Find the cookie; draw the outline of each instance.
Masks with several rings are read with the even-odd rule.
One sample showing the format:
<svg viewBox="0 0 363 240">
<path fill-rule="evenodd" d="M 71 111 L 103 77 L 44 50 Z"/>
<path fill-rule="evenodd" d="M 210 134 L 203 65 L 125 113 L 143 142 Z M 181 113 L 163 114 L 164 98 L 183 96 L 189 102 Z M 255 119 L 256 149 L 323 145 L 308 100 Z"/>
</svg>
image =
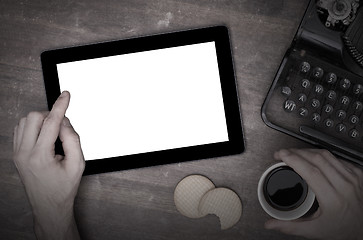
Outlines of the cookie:
<svg viewBox="0 0 363 240">
<path fill-rule="evenodd" d="M 202 213 L 198 210 L 199 204 L 203 196 L 210 190 L 215 188 L 214 184 L 207 178 L 203 176 L 199 175 L 190 175 L 181 180 L 176 187 L 174 193 L 174 199 L 175 205 L 178 211 L 183 215 L 190 218 L 199 218 L 203 217 L 209 213 Z"/>
<path fill-rule="evenodd" d="M 199 205 L 199 212 L 203 215 L 214 214 L 219 218 L 222 231 L 223 230 L 230 228 L 238 222 L 241 216 L 242 212 L 242 204 L 240 199 L 236 193 L 229 189 L 225 188 L 214 188 L 206 193 L 202 198 Z"/>
</svg>

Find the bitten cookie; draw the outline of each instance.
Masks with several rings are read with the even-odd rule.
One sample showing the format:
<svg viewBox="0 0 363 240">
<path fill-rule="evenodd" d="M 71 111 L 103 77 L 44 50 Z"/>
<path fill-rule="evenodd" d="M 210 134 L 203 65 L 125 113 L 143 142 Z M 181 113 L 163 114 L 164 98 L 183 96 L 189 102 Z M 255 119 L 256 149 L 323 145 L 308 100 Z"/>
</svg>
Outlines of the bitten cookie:
<svg viewBox="0 0 363 240">
<path fill-rule="evenodd" d="M 213 214 L 219 217 L 220 222 L 222 230 L 228 229 L 238 222 L 241 216 L 242 212 L 242 204 L 237 194 L 231 190 L 226 188 L 216 188 L 207 192 L 203 197 L 199 205 L 199 211 L 202 215 Z"/>
</svg>

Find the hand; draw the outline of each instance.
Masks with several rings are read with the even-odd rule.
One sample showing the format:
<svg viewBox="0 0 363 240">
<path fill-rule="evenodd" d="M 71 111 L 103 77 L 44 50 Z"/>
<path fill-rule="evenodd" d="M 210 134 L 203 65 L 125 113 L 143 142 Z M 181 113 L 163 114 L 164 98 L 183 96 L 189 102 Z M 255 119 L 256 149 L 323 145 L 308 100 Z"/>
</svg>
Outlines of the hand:
<svg viewBox="0 0 363 240">
<path fill-rule="evenodd" d="M 27 117 L 21 119 L 14 131 L 14 155 L 13 159 L 25 188 L 30 203 L 33 211 L 34 219 L 34 228 L 38 239 L 79 239 L 78 231 L 75 223 L 73 211 L 74 200 L 77 192 L 85 165 L 83 154 L 81 149 L 79 137 L 71 125 L 65 114 L 67 108 L 70 100 L 70 94 L 64 91 L 54 104 L 50 112 L 30 112 Z M 66 156 L 55 155 L 54 146 L 56 140 L 59 135 Z"/>
<path fill-rule="evenodd" d="M 293 221 L 281 221 L 273 219 L 266 222 L 265 227 L 268 229 L 274 229 L 289 234 L 301 236 L 314 239 L 345 240 L 361 239 L 363 235 L 363 170 L 357 166 L 345 161 L 339 160 L 329 152 L 325 150 L 311 149 L 303 150 L 291 149 L 289 150 L 281 150 L 275 153 L 274 157 L 278 160 L 282 160 L 304 178 L 314 192 L 319 203 L 319 209 L 311 216 L 306 218 Z"/>
</svg>

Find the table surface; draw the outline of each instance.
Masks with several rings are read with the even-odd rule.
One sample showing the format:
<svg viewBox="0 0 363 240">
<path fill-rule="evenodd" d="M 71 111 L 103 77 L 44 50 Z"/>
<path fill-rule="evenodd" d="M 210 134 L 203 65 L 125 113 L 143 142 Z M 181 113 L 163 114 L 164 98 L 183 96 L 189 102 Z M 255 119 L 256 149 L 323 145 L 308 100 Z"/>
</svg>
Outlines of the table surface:
<svg viewBox="0 0 363 240">
<path fill-rule="evenodd" d="M 245 153 L 237 155 L 87 176 L 83 177 L 75 205 L 75 212 L 81 236 L 85 239 L 268 239 L 300 239 L 264 229 L 264 222 L 269 218 L 259 205 L 256 191 L 259 178 L 265 169 L 274 163 L 273 152 L 281 148 L 292 147 L 310 147 L 307 144 L 267 127 L 261 119 L 260 109 L 282 58 L 293 38 L 307 5 L 307 0 L 272 1 L 262 0 L 247 1 L 235 0 L 183 0 L 109 0 L 51 1 L 39 0 L 27 1 L 0 0 L 0 196 L 0 235 L 2 239 L 34 239 L 32 213 L 22 184 L 12 159 L 12 141 L 13 129 L 17 122 L 29 112 L 47 110 L 47 106 L 39 54 L 45 50 L 89 43 L 216 25 L 226 25 L 230 32 L 246 146 Z M 190 174 L 201 174 L 210 178 L 216 186 L 228 187 L 238 193 L 243 205 L 243 213 L 239 222 L 230 229 L 221 231 L 217 217 L 211 215 L 198 219 L 190 219 L 181 215 L 174 206 L 173 193 L 176 185 L 181 179 Z"/>
</svg>

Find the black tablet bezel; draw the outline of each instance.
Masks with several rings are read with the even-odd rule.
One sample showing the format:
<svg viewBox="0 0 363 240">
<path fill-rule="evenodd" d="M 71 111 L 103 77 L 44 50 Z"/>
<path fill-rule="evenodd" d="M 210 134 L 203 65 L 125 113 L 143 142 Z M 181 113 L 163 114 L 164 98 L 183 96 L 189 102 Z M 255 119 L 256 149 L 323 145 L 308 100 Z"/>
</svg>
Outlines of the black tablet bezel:
<svg viewBox="0 0 363 240">
<path fill-rule="evenodd" d="M 104 159 L 86 161 L 86 166 L 84 175 L 136 168 L 165 164 L 229 155 L 242 153 L 244 150 L 244 140 L 238 98 L 228 31 L 227 27 L 223 26 L 213 27 L 161 34 L 94 44 L 46 51 L 41 54 L 41 59 L 46 93 L 49 109 L 51 109 L 54 103 L 60 94 L 60 89 L 57 68 L 57 64 L 62 63 L 131 53 L 202 43 L 211 42 L 215 42 L 224 105 L 229 141 L 181 148 L 123 156 Z"/>
</svg>

